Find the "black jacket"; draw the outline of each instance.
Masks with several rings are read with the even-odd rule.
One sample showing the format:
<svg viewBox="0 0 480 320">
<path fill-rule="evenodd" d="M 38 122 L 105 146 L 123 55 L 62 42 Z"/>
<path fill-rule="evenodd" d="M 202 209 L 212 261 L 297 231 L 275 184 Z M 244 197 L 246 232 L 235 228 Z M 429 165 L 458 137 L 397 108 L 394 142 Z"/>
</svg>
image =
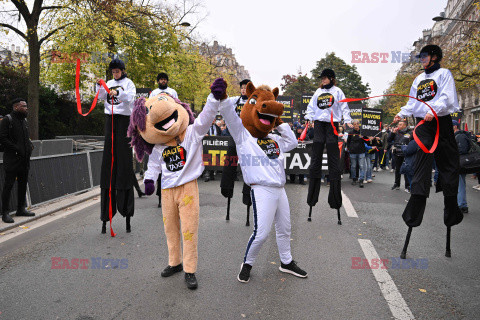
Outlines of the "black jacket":
<svg viewBox="0 0 480 320">
<path fill-rule="evenodd" d="M 456 132 L 455 133 L 455 139 L 457 143 L 460 155 L 466 154 L 469 152 L 471 145 L 470 146 L 471 141 L 470 140 L 466 134 L 465 131 L 459 130 Z"/>
<path fill-rule="evenodd" d="M 360 131 L 353 130 L 348 136 L 347 141 L 347 147 L 350 154 L 359 154 L 364 153 L 366 152 L 365 143 L 364 137 L 360 135 Z"/>
<path fill-rule="evenodd" d="M 32 144 L 29 137 L 28 125 L 25 116 L 15 111 L 11 113 L 12 121 L 11 125 L 8 117 L 3 118 L 0 122 L 0 142 L 4 147 L 4 165 L 6 170 L 14 170 L 23 167 L 28 168 L 32 150 Z"/>
</svg>

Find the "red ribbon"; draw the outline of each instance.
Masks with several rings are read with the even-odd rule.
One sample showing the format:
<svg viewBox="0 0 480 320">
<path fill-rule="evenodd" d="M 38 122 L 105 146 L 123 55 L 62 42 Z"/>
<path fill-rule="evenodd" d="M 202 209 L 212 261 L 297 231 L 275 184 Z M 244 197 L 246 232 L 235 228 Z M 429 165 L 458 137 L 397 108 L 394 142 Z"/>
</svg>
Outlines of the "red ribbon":
<svg viewBox="0 0 480 320">
<path fill-rule="evenodd" d="M 76 70 L 76 77 L 75 82 L 76 86 L 76 90 L 77 110 L 79 114 L 85 117 L 92 112 L 95 107 L 97 103 L 98 97 L 100 90 L 98 90 L 89 111 L 85 114 L 82 113 L 79 85 L 80 81 L 80 59 L 77 59 Z M 112 112 L 112 139 L 111 156 L 112 154 L 111 163 L 110 181 L 109 190 L 109 217 L 111 236 L 115 237 L 116 235 L 113 230 L 112 225 L 112 214 L 113 216 L 111 196 L 112 190 L 112 179 L 114 158 L 113 147 L 114 143 L 113 112 L 113 97 L 111 98 Z M 100 83 L 106 91 L 107 95 L 110 91 L 108 87 L 103 79 L 101 79 Z"/>
<path fill-rule="evenodd" d="M 77 110 L 79 114 L 85 117 L 86 116 L 92 112 L 95 107 L 97 103 L 99 92 L 98 90 L 93 101 L 92 105 L 87 113 L 83 114 L 82 111 L 80 96 L 80 91 L 79 87 L 80 79 L 80 59 L 77 59 L 76 70 L 76 77 L 75 81 L 76 87 L 76 92 Z M 107 92 L 108 93 L 109 92 L 109 88 L 108 87 L 103 79 L 102 80 L 101 78 L 100 83 Z"/>
<path fill-rule="evenodd" d="M 398 96 L 411 98 L 423 103 L 429 107 L 433 114 L 437 123 L 436 133 L 433 145 L 430 149 L 426 148 L 425 146 L 417 136 L 415 130 L 421 125 L 425 123 L 425 120 L 421 120 L 416 126 L 413 132 L 413 136 L 415 140 L 424 153 L 433 153 L 436 149 L 438 144 L 439 136 L 439 122 L 437 114 L 433 108 L 428 104 L 424 101 L 415 97 L 410 96 L 406 95 L 394 94 L 388 94 L 386 95 L 381 95 L 372 97 L 362 98 L 347 98 L 338 102 L 350 102 L 366 100 L 379 97 L 392 96 Z"/>
</svg>

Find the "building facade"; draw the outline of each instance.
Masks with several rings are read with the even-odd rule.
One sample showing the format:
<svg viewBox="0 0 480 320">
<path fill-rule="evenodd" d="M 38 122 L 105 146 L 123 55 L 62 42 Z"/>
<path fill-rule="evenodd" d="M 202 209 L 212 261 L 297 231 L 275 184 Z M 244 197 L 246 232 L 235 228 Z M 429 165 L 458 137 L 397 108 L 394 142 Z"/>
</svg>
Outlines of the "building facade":
<svg viewBox="0 0 480 320">
<path fill-rule="evenodd" d="M 237 61 L 234 54 L 233 55 L 232 49 L 225 46 L 219 45 L 218 41 L 214 41 L 213 45 L 208 45 L 205 43 L 202 44 L 199 49 L 201 55 L 209 59 L 210 63 L 216 67 L 219 71 L 227 73 L 233 75 L 238 82 L 244 79 L 250 79 L 249 73 L 244 66 L 240 65 Z"/>
<path fill-rule="evenodd" d="M 479 31 L 480 23 L 465 22 L 452 20 L 447 19 L 458 19 L 476 21 L 480 21 L 480 10 L 478 0 L 449 0 L 443 12 L 440 13 L 440 17 L 446 18 L 446 20 L 436 21 L 431 29 L 424 30 L 421 38 L 413 43 L 415 52 L 419 52 L 422 47 L 428 44 L 437 44 L 445 51 L 465 46 L 470 39 L 471 33 Z M 457 91 L 460 106 L 462 110 L 463 114 L 462 122 L 468 126 L 468 130 L 473 131 L 477 134 L 480 134 L 480 83 L 465 89 Z"/>
</svg>

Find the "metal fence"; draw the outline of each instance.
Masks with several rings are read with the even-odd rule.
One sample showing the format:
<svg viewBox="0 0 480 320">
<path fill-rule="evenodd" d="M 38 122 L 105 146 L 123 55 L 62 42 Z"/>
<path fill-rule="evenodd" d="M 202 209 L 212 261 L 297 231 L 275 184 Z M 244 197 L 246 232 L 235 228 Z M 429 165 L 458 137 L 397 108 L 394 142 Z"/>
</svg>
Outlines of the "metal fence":
<svg viewBox="0 0 480 320">
<path fill-rule="evenodd" d="M 38 157 L 31 158 L 28 182 L 27 199 L 27 205 L 37 205 L 51 200 L 91 189 L 100 184 L 100 172 L 102 157 L 102 150 L 97 151 L 89 151 L 80 153 Z M 17 194 L 17 188 L 14 186 L 9 206 L 12 210 L 16 208 Z M 4 176 L 3 161 L 0 161 L 0 192 L 2 191 L 4 182 Z"/>
</svg>

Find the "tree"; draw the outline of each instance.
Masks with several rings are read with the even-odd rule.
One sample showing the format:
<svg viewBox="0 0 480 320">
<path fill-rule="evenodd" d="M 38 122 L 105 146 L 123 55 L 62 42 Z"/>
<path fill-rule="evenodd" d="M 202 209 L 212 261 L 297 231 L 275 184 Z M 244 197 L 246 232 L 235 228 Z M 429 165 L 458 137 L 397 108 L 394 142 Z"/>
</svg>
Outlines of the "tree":
<svg viewBox="0 0 480 320">
<path fill-rule="evenodd" d="M 335 71 L 336 76 L 337 86 L 341 88 L 347 98 L 363 98 L 369 96 L 370 90 L 369 83 L 363 84 L 361 76 L 359 74 L 355 65 L 348 65 L 345 61 L 338 57 L 333 53 L 327 53 L 325 57 L 318 61 L 317 60 L 316 66 L 312 71 L 312 81 L 319 83 L 318 77 L 324 69 L 329 68 Z"/>
<path fill-rule="evenodd" d="M 31 139 L 38 139 L 38 119 L 40 79 L 40 50 L 42 45 L 51 37 L 60 30 L 68 25 L 57 25 L 45 23 L 48 19 L 58 11 L 65 7 L 59 4 L 61 2 L 54 1 L 50 4 L 44 4 L 44 0 L 35 0 L 31 9 L 27 5 L 25 0 L 10 0 L 14 8 L 2 11 L 2 21 L 10 20 L 10 23 L 0 23 L 0 26 L 3 32 L 13 31 L 28 43 L 29 57 L 28 97 L 29 112 L 28 117 Z M 22 17 L 25 24 L 25 32 L 14 26 L 14 19 Z"/>
<path fill-rule="evenodd" d="M 316 84 L 305 74 L 304 76 L 300 71 L 297 75 L 284 75 L 282 78 L 283 83 L 280 86 L 285 96 L 292 96 L 294 100 L 293 108 L 299 111 L 301 110 L 302 102 L 302 96 L 305 95 L 313 95 L 313 94 L 317 88 Z"/>
</svg>

